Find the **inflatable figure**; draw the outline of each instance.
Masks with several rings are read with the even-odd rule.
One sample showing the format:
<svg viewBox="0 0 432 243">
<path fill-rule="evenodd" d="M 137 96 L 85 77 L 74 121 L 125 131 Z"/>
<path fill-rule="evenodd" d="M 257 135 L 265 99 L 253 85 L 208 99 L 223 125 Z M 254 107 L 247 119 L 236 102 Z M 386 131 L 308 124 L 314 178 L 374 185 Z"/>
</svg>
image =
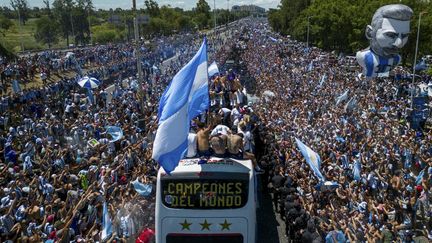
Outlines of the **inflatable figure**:
<svg viewBox="0 0 432 243">
<path fill-rule="evenodd" d="M 400 49 L 407 43 L 410 30 L 410 20 L 413 14 L 413 12 L 411 8 L 405 5 L 399 4 L 392 4 L 380 7 L 373 16 L 371 25 L 366 26 L 366 38 L 370 41 L 370 45 L 367 49 L 357 52 L 356 59 L 363 69 L 363 73 L 367 78 L 376 77 L 380 74 L 388 73 L 391 70 L 401 62 L 401 58 L 399 54 Z"/>
</svg>

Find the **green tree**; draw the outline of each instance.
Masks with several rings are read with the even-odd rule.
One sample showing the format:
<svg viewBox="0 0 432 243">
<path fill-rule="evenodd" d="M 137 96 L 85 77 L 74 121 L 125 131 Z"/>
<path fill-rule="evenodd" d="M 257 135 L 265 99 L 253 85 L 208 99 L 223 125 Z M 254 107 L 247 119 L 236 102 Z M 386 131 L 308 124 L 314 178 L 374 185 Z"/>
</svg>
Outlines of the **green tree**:
<svg viewBox="0 0 432 243">
<path fill-rule="evenodd" d="M 52 44 L 56 44 L 58 41 L 59 33 L 58 24 L 55 22 L 50 18 L 46 16 L 42 16 L 36 23 L 36 31 L 34 35 L 37 41 L 48 45 L 48 48 L 51 48 Z"/>
<path fill-rule="evenodd" d="M 5 15 L 0 15 L 0 33 L 4 36 L 6 31 L 12 27 L 13 26 L 13 22 L 9 19 L 4 16 Z"/>
<path fill-rule="evenodd" d="M 93 42 L 99 44 L 104 44 L 116 42 L 121 41 L 123 36 L 122 35 L 113 25 L 109 24 L 105 24 L 101 25 L 92 27 L 93 38 Z"/>
<path fill-rule="evenodd" d="M 29 17 L 29 6 L 27 0 L 10 0 L 11 7 L 17 12 L 17 16 L 20 22 L 21 22 L 24 26 Z"/>
<path fill-rule="evenodd" d="M 159 6 L 158 5 L 156 1 L 150 0 L 145 0 L 144 3 L 146 7 L 147 12 L 151 17 L 155 17 L 159 16 L 160 12 Z"/>
<path fill-rule="evenodd" d="M 194 19 L 200 29 L 207 27 L 208 23 L 211 18 L 210 17 L 210 7 L 206 1 L 204 0 L 198 0 L 195 10 L 195 15 Z"/>
<path fill-rule="evenodd" d="M 55 18 L 59 24 L 59 28 L 62 35 L 66 40 L 67 42 L 68 47 L 69 45 L 69 37 L 74 34 L 72 33 L 74 32 L 73 23 L 71 22 L 72 18 L 72 14 L 71 13 L 74 6 L 74 4 L 73 0 L 54 0 L 53 5 L 53 13 Z"/>
</svg>

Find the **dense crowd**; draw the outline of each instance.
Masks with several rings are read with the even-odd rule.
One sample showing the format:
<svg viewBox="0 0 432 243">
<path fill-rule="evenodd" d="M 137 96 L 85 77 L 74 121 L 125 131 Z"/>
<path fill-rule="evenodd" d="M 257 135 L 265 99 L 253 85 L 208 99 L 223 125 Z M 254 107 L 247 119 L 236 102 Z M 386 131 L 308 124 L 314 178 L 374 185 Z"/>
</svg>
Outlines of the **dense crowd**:
<svg viewBox="0 0 432 243">
<path fill-rule="evenodd" d="M 245 31 L 246 46 L 242 58 L 257 81 L 257 88 L 263 96 L 255 105 L 254 109 L 264 125 L 260 135 L 264 143 L 261 162 L 266 171 L 267 180 L 274 193 L 274 206 L 286 223 L 286 233 L 290 240 L 301 242 L 391 242 L 398 240 L 409 242 L 414 238 L 425 241 L 432 240 L 432 213 L 430 188 L 432 176 L 432 132 L 423 125 L 415 131 L 411 124 L 410 92 L 416 90 L 408 80 L 399 79 L 409 73 L 399 66 L 391 77 L 368 80 L 358 75 L 361 70 L 346 57 L 339 57 L 316 48 L 306 49 L 304 44 L 269 32 L 266 23 L 255 23 Z M 295 138 L 301 140 L 321 157 L 320 171 L 329 184 L 321 184 L 297 147 Z M 417 82 L 429 82 L 431 77 L 423 76 Z"/>
<path fill-rule="evenodd" d="M 432 176 L 432 133 L 425 124 L 414 130 L 411 123 L 410 92 L 418 90 L 402 78 L 410 73 L 398 67 L 392 77 L 368 80 L 358 75 L 360 69 L 348 59 L 314 48 L 306 49 L 304 44 L 271 32 L 265 22 L 248 20 L 239 22 L 232 30 L 208 36 L 210 59 L 223 65 L 235 47 L 243 70 L 226 68 L 210 80 L 210 113 L 192 121 L 187 157 L 212 156 L 252 159 L 257 171 L 264 170 L 264 182 L 272 190 L 275 209 L 286 222 L 286 233 L 290 240 L 299 242 L 392 242 L 396 240 L 407 241 L 414 238 L 432 239 L 432 213 L 430 187 Z M 145 83 L 140 86 L 135 78 L 135 54 L 130 44 L 98 46 L 73 52 L 80 67 L 96 67 L 85 73 L 104 81 L 94 92 L 94 104 L 77 82 L 77 78 L 55 80 L 40 87 L 2 96 L 0 107 L 0 240 L 12 242 L 89 242 L 101 240 L 103 208 L 106 204 L 113 223 L 113 233 L 108 240 L 124 242 L 148 235 L 154 228 L 154 188 L 158 166 L 151 158 L 151 148 L 156 132 L 158 99 L 172 78 L 197 50 L 202 40 L 197 34 L 181 36 L 153 38 L 154 48 L 143 46 Z M 76 69 L 76 64 L 66 57 L 67 52 L 53 51 L 27 56 L 11 62 L 0 59 L 0 70 L 3 89 L 14 79 L 19 79 L 21 83 L 32 82 L 34 75 L 44 76 Z M 320 171 L 331 186 L 319 182 L 295 143 L 296 137 L 321 156 Z M 246 88 L 245 77 L 240 74 L 246 70 L 253 79 L 260 99 L 252 99 Z M 108 127 L 120 128 L 123 135 L 116 139 Z M 431 77 L 423 76 L 421 80 L 427 83 Z M 143 96 L 138 92 L 141 88 L 147 93 Z"/>
<path fill-rule="evenodd" d="M 152 49 L 142 46 L 145 82 L 141 88 L 135 78 L 136 70 L 135 54 L 131 45 L 121 44 L 92 47 L 74 51 L 75 61 L 64 57 L 67 52 L 49 51 L 7 62 L 3 60 L 1 64 L 2 82 L 6 84 L 13 79 L 32 81 L 32 77 L 24 71 L 35 64 L 38 72 L 46 69 L 61 74 L 68 70 L 76 70 L 76 77 L 55 80 L 37 88 L 25 88 L 17 94 L 3 95 L 1 101 L 0 132 L 0 238 L 1 242 L 95 242 L 101 240 L 104 204 L 113 222 L 112 233 L 106 241 L 126 242 L 137 239 L 145 240 L 154 228 L 154 187 L 158 165 L 151 158 L 151 149 L 157 125 L 156 119 L 158 99 L 173 76 L 196 52 L 202 39 L 198 34 L 191 34 L 180 39 L 175 36 L 155 38 Z M 94 102 L 77 83 L 79 75 L 76 63 L 82 68 L 97 67 L 83 73 L 99 79 L 103 83 L 93 90 Z M 214 57 L 220 61 L 228 50 L 220 47 L 232 45 L 229 39 L 210 36 L 209 40 Z M 121 130 L 122 135 L 110 133 L 112 128 Z M 139 97 L 139 91 L 142 87 L 146 94 Z M 59 66 L 52 65 L 59 58 Z M 7 69 L 13 74 L 4 75 Z M 172 58 L 172 62 L 164 62 L 168 58 Z"/>
</svg>

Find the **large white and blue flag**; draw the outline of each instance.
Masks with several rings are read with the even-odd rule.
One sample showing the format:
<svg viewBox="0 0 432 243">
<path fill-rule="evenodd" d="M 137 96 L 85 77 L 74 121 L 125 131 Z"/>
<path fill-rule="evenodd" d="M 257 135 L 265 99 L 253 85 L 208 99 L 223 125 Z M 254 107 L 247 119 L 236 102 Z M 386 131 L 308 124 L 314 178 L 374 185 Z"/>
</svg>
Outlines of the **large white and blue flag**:
<svg viewBox="0 0 432 243">
<path fill-rule="evenodd" d="M 348 99 L 348 96 L 349 90 L 346 90 L 345 92 L 336 98 L 336 105 L 338 105 L 342 102 Z"/>
<path fill-rule="evenodd" d="M 324 182 L 326 180 L 325 179 L 320 170 L 321 160 L 319 155 L 310 148 L 303 143 L 299 139 L 295 138 L 297 145 L 297 146 L 306 160 L 306 161 L 320 182 Z"/>
<path fill-rule="evenodd" d="M 102 228 L 101 237 L 102 241 L 104 241 L 108 240 L 111 236 L 113 232 L 112 227 L 112 222 L 109 215 L 108 211 L 107 204 L 105 201 L 103 204 L 103 213 L 102 224 Z"/>
<path fill-rule="evenodd" d="M 161 97 L 158 112 L 159 124 L 153 147 L 153 157 L 164 169 L 168 173 L 175 169 L 180 159 L 182 159 L 187 150 L 188 142 L 188 135 L 190 127 L 190 121 L 208 108 L 209 104 L 208 85 L 207 52 L 207 41 L 205 38 L 203 43 L 198 51 L 195 55 L 174 77 L 172 81 Z"/>
<path fill-rule="evenodd" d="M 208 67 L 208 73 L 209 77 L 213 77 L 212 76 L 219 73 L 219 70 L 217 65 L 215 61 Z"/>
</svg>

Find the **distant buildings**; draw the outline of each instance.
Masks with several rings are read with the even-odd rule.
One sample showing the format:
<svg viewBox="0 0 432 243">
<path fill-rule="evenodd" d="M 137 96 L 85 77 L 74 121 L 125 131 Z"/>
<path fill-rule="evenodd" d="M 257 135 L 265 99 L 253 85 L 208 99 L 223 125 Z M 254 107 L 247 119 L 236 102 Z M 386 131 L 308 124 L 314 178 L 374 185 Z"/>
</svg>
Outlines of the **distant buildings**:
<svg viewBox="0 0 432 243">
<path fill-rule="evenodd" d="M 240 5 L 233 5 L 231 11 L 234 12 L 249 12 L 251 14 L 263 14 L 265 13 L 265 9 L 261 7 L 254 5 L 244 5 L 238 6 Z"/>
</svg>

